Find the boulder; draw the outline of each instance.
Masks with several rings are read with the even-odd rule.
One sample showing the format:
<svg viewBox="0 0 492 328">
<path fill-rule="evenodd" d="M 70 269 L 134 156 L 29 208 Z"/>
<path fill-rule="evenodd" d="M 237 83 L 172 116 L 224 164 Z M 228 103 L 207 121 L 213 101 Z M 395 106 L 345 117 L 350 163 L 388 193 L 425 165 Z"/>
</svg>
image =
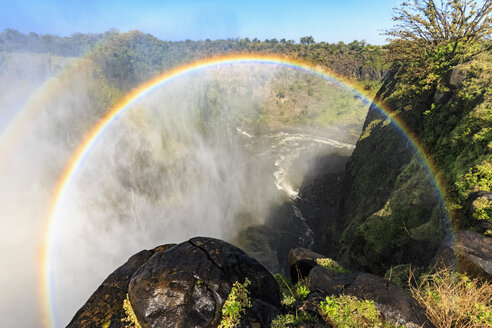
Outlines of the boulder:
<svg viewBox="0 0 492 328">
<path fill-rule="evenodd" d="M 451 87 L 457 87 L 466 77 L 466 75 L 464 71 L 457 68 L 455 68 L 450 70 L 446 73 L 445 80 L 446 85 L 450 86 Z"/>
<path fill-rule="evenodd" d="M 278 285 L 271 274 L 258 262 L 248 256 L 238 248 L 220 240 L 200 237 L 179 244 L 165 252 L 157 253 L 150 257 L 134 274 L 129 284 L 129 300 L 140 323 L 149 327 L 212 327 L 219 324 L 222 316 L 221 310 L 231 290 L 233 283 L 237 281 L 243 283 L 247 277 L 251 282 L 249 289 L 251 298 L 252 306 L 243 317 L 241 323 L 246 326 L 253 325 L 268 326 L 273 318 L 279 313 L 280 297 Z"/>
<path fill-rule="evenodd" d="M 479 219 L 478 214 L 482 211 L 487 211 L 487 207 L 489 211 L 492 204 L 492 192 L 483 190 L 479 190 L 471 193 L 468 197 L 467 202 L 467 209 L 466 214 L 468 219 L 477 231 L 483 233 L 488 230 L 492 230 L 492 222 L 484 219 Z"/>
<path fill-rule="evenodd" d="M 438 251 L 434 261 L 438 267 L 446 267 L 454 269 L 462 273 L 466 273 L 474 277 L 480 277 L 488 280 L 492 280 L 492 239 L 480 234 L 466 230 L 460 230 L 454 233 L 454 241 L 450 239 L 445 240 Z"/>
<path fill-rule="evenodd" d="M 307 278 L 311 293 L 310 297 L 313 295 L 333 295 L 338 296 L 342 294 L 351 295 L 361 299 L 372 300 L 385 318 L 405 327 L 433 327 L 427 319 L 423 310 L 413 298 L 402 288 L 381 277 L 372 274 L 355 271 L 342 272 L 337 270 L 333 270 L 317 265 L 316 260 L 326 256 L 301 248 L 295 248 L 289 254 L 289 264 L 296 274 L 291 278 Z"/>
<path fill-rule="evenodd" d="M 415 300 L 404 290 L 400 287 L 378 276 L 366 273 L 358 273 L 351 284 L 345 287 L 344 293 L 355 296 L 361 299 L 371 300 L 383 306 L 379 308 L 386 318 L 390 318 L 397 319 L 399 324 L 410 323 L 416 324 L 419 326 L 430 327 L 432 326 L 428 320 L 423 310 Z"/>
<path fill-rule="evenodd" d="M 328 295 L 351 295 L 360 299 L 373 300 L 376 306 L 381 312 L 385 318 L 405 327 L 433 327 L 427 319 L 423 310 L 413 298 L 404 290 L 400 287 L 378 276 L 367 273 L 354 271 L 346 273 L 338 273 L 316 265 L 310 272 L 308 276 L 310 291 L 321 292 Z"/>
<path fill-rule="evenodd" d="M 299 279 L 299 277 L 307 277 L 311 269 L 317 266 L 316 260 L 320 258 L 325 258 L 326 256 L 320 254 L 312 251 L 308 249 L 299 247 L 290 250 L 288 257 L 288 264 L 290 269 L 290 273 L 291 281 L 295 284 Z"/>
<path fill-rule="evenodd" d="M 152 250 L 144 250 L 134 255 L 124 264 L 108 276 L 83 306 L 75 315 L 67 327 L 70 328 L 98 327 L 117 328 L 124 326 L 121 320 L 127 316 L 122 306 L 128 292 L 128 286 L 131 278 L 135 271 L 152 256 L 157 253 L 162 252 L 174 246 L 174 244 L 158 246 Z"/>
</svg>

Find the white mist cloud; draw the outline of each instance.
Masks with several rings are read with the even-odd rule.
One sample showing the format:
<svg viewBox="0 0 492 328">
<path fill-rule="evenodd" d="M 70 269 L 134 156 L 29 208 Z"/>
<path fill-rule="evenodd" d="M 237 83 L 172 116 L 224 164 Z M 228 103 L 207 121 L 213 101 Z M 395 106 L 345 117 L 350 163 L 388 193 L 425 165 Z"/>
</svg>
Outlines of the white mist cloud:
<svg viewBox="0 0 492 328">
<path fill-rule="evenodd" d="M 279 71 L 290 69 L 263 65 L 230 65 L 190 74 L 175 80 L 150 93 L 134 104 L 105 133 L 91 151 L 74 178 L 55 218 L 52 263 L 54 304 L 60 325 L 66 325 L 104 278 L 136 252 L 162 244 L 182 241 L 197 235 L 210 236 L 230 240 L 243 228 L 264 223 L 270 209 L 288 200 L 286 194 L 275 187 L 274 151 L 270 139 L 256 136 L 269 132 L 257 128 L 265 102 L 271 101 L 271 88 L 277 81 Z M 4 267 L 0 274 L 0 287 L 4 293 L 0 300 L 0 322 L 6 326 L 40 327 L 39 280 L 40 248 L 45 245 L 41 235 L 46 223 L 48 207 L 61 174 L 75 150 L 106 109 L 98 107 L 97 91 L 93 88 L 90 62 L 81 60 L 54 83 L 44 101 L 35 103 L 35 115 L 24 125 L 16 127 L 22 131 L 0 163 L 0 260 Z M 15 82 L 8 91 L 22 99 L 27 92 Z M 1 113 L 10 111 L 12 101 L 0 102 Z M 24 78 L 13 75 L 9 79 L 30 79 L 29 74 Z M 0 85 L 10 85 L 0 77 Z M 51 74 L 42 75 L 41 80 Z"/>
</svg>

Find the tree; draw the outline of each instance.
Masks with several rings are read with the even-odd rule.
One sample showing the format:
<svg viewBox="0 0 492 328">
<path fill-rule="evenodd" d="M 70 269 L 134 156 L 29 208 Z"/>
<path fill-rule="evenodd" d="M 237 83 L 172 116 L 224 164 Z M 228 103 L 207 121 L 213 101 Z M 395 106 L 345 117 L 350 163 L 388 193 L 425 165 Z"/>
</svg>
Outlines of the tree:
<svg viewBox="0 0 492 328">
<path fill-rule="evenodd" d="M 300 39 L 300 43 L 303 44 L 310 45 L 314 43 L 315 42 L 313 37 L 311 36 L 304 36 L 306 37 L 301 37 Z"/>
<path fill-rule="evenodd" d="M 391 58 L 417 77 L 422 77 L 427 74 L 426 69 L 430 67 L 430 61 L 437 65 L 441 73 L 458 64 L 469 60 L 479 53 L 491 49 L 491 43 L 485 44 L 482 40 L 490 39 L 492 32 L 492 0 L 484 0 L 480 7 L 475 0 L 442 0 L 438 2 L 433 0 L 412 0 L 408 2 L 403 2 L 400 8 L 395 8 L 395 15 L 392 19 L 398 23 L 385 33 L 389 38 L 390 43 L 388 47 Z"/>
</svg>

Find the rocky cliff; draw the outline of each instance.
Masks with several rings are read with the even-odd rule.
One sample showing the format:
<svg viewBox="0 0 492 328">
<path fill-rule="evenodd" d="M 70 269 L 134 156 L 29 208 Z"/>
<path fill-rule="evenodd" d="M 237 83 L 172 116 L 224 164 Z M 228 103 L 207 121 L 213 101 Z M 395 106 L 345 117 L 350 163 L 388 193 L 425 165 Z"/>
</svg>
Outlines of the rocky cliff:
<svg viewBox="0 0 492 328">
<path fill-rule="evenodd" d="M 490 128 L 492 124 L 491 107 L 491 69 L 489 64 L 492 55 L 488 53 L 448 71 L 436 85 L 410 85 L 399 78 L 399 73 L 396 68 L 386 76 L 382 87 L 376 97 L 406 129 L 403 130 L 391 122 L 375 103 L 371 105 L 361 136 L 347 165 L 341 192 L 338 214 L 326 219 L 325 238 L 326 252 L 336 244 L 339 259 L 351 266 L 382 274 L 393 266 L 426 266 L 430 264 L 444 237 L 451 232 L 451 228 L 471 229 L 481 233 L 490 234 L 492 204 L 489 199 L 491 184 L 491 140 Z M 432 162 L 447 192 L 446 202 L 451 215 L 447 215 L 433 176 L 405 131 L 409 131 L 414 137 L 414 141 Z"/>
</svg>

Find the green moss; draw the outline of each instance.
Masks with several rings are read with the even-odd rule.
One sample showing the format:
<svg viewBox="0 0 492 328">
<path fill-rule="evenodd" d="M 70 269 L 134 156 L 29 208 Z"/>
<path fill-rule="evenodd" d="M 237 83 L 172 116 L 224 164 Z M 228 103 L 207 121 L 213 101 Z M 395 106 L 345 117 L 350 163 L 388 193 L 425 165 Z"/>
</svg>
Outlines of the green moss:
<svg viewBox="0 0 492 328">
<path fill-rule="evenodd" d="M 345 273 L 350 272 L 350 271 L 341 266 L 335 261 L 329 258 L 320 258 L 316 260 L 316 262 L 318 265 L 328 269 L 331 271 L 339 273 Z"/>
<path fill-rule="evenodd" d="M 418 266 L 425 265 L 432 257 L 433 249 L 437 249 L 444 232 L 444 222 L 446 216 L 433 181 L 418 156 L 414 155 L 409 163 L 403 166 L 401 173 L 393 177 L 395 181 L 393 185 L 388 182 L 391 192 L 387 192 L 389 197 L 381 207 L 374 209 L 374 192 L 364 196 L 373 202 L 365 204 L 359 203 L 357 209 L 360 213 L 354 213 L 349 226 L 345 230 L 342 236 L 342 261 L 350 265 L 359 266 L 376 273 L 383 274 L 392 266 L 402 263 L 412 262 Z M 362 182 L 375 185 L 373 176 L 365 176 L 357 179 Z M 365 209 L 374 211 L 369 215 L 361 210 Z"/>
<path fill-rule="evenodd" d="M 366 126 L 366 127 L 362 133 L 359 140 L 361 141 L 371 135 L 371 131 L 379 124 L 382 122 L 383 122 L 383 120 L 377 119 L 372 121 Z"/>
</svg>

